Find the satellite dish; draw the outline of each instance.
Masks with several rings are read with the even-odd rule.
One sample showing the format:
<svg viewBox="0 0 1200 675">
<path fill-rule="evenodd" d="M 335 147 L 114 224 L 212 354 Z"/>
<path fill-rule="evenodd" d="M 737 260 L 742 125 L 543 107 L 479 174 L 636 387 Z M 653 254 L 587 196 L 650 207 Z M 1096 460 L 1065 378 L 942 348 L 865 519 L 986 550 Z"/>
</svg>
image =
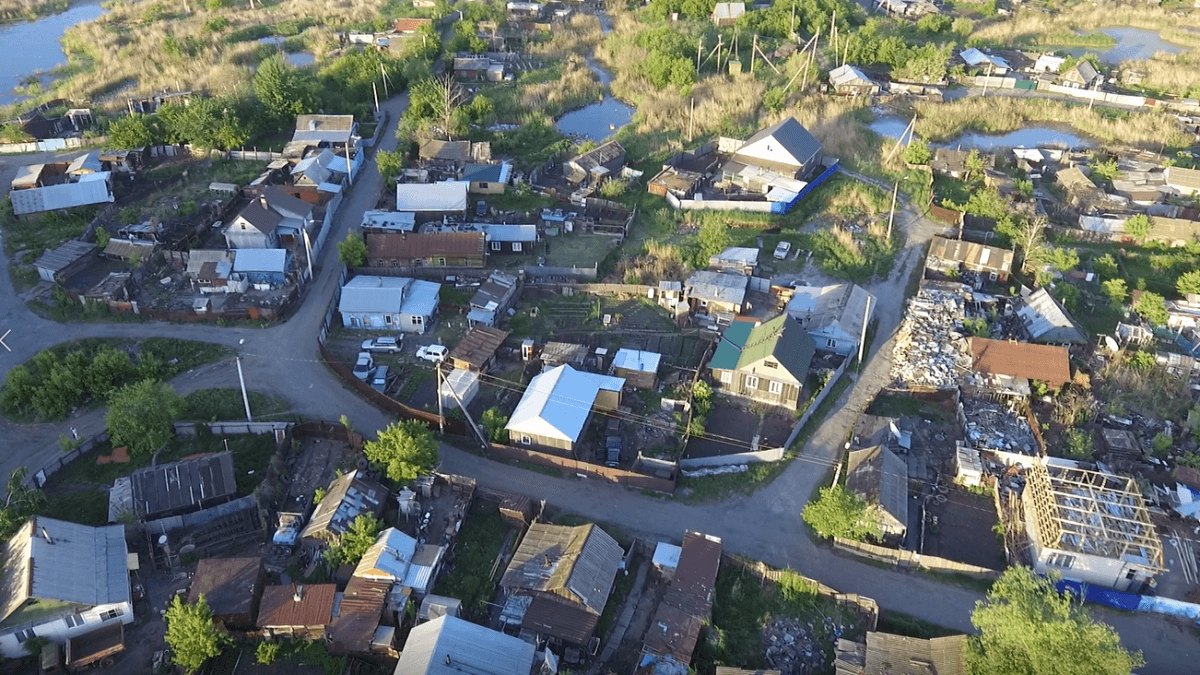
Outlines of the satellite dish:
<svg viewBox="0 0 1200 675">
<path fill-rule="evenodd" d="M 168 537 L 164 534 L 158 538 L 158 543 L 161 545 L 166 545 L 168 541 Z"/>
</svg>

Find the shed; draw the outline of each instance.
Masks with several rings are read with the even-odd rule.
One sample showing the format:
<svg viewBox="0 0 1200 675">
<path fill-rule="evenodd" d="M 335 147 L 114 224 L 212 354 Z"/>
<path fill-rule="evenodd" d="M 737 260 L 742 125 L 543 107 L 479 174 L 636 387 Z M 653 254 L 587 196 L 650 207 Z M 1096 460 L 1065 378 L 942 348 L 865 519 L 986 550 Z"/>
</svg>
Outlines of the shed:
<svg viewBox="0 0 1200 675">
<path fill-rule="evenodd" d="M 563 169 L 568 181 L 574 184 L 579 184 L 591 181 L 599 181 L 618 173 L 625 163 L 626 157 L 626 150 L 616 141 L 609 141 L 597 147 L 573 158 L 564 163 Z"/>
<path fill-rule="evenodd" d="M 147 261 L 157 248 L 157 243 L 153 241 L 112 238 L 104 248 L 103 255 L 108 258 L 131 261 L 136 257 L 139 261 Z"/>
<path fill-rule="evenodd" d="M 877 446 L 849 452 L 846 482 L 846 489 L 874 507 L 879 515 L 881 534 L 885 537 L 903 539 L 907 530 L 908 518 L 908 470 L 906 462 L 883 446 Z"/>
<path fill-rule="evenodd" d="M 476 325 L 449 351 L 448 358 L 454 368 L 479 372 L 486 371 L 493 364 L 497 352 L 509 335 L 507 331 L 480 325 Z"/>
<path fill-rule="evenodd" d="M 977 487 L 982 485 L 984 472 L 979 450 L 958 443 L 956 450 L 956 463 L 957 469 L 956 482 L 967 487 Z"/>
<path fill-rule="evenodd" d="M 744 2 L 720 2 L 715 4 L 711 17 L 713 23 L 719 28 L 735 26 L 737 21 L 746 11 L 746 6 Z"/>
<path fill-rule="evenodd" d="M 680 556 L 682 550 L 680 546 L 660 541 L 656 545 L 652 560 L 653 565 L 668 582 L 673 576 L 679 563 Z"/>
<path fill-rule="evenodd" d="M 253 557 L 235 558 L 204 558 L 200 560 L 193 578 L 188 597 L 189 604 L 195 604 L 202 595 L 212 611 L 213 618 L 231 629 L 252 630 L 255 626 L 263 589 L 264 571 L 261 558 Z"/>
<path fill-rule="evenodd" d="M 392 585 L 390 581 L 353 577 L 346 586 L 338 610 L 338 614 L 327 628 L 327 642 L 330 652 L 334 654 L 347 654 L 368 655 L 372 653 L 372 644 L 383 620 L 388 594 Z"/>
<path fill-rule="evenodd" d="M 112 185 L 111 172 L 99 172 L 80 175 L 75 181 L 18 189 L 14 182 L 14 187 L 10 194 L 13 212 L 16 216 L 34 213 L 67 209 L 115 201 Z"/>
<path fill-rule="evenodd" d="M 869 77 L 860 69 L 852 65 L 844 64 L 828 72 L 830 83 L 837 94 L 857 96 L 861 95 L 868 96 L 876 94 L 880 91 L 880 86 Z"/>
<path fill-rule="evenodd" d="M 244 275 L 247 280 L 261 290 L 283 286 L 286 282 L 286 277 L 289 252 L 285 249 L 235 249 L 235 255 L 232 267 L 233 273 Z"/>
<path fill-rule="evenodd" d="M 417 622 L 422 623 L 444 616 L 461 617 L 461 600 L 449 597 L 430 594 L 426 596 L 421 604 L 417 614 Z"/>
<path fill-rule="evenodd" d="M 86 267 L 97 257 L 97 248 L 94 244 L 77 240 L 69 240 L 53 250 L 46 251 L 35 263 L 40 279 L 51 282 L 64 282 L 72 276 Z"/>
<path fill-rule="evenodd" d="M 1077 323 L 1044 287 L 1025 298 L 1018 299 L 1016 313 L 1031 341 L 1046 344 L 1086 344 L 1088 338 Z"/>
<path fill-rule="evenodd" d="M 630 385 L 640 389 L 655 389 L 657 385 L 657 375 L 661 357 L 660 353 L 631 349 L 622 348 L 617 351 L 613 361 L 613 372 L 616 376 L 624 378 Z"/>
<path fill-rule="evenodd" d="M 454 410 L 459 408 L 459 401 L 464 408 L 470 404 L 479 391 L 479 374 L 474 371 L 455 368 L 443 379 L 438 391 L 442 407 L 447 410 Z"/>
<path fill-rule="evenodd" d="M 357 125 L 353 115 L 304 114 L 297 116 L 292 141 L 322 147 L 345 146 L 350 144 L 357 129 Z"/>
<path fill-rule="evenodd" d="M 995 340 L 975 336 L 969 339 L 974 371 L 978 373 L 1042 381 L 1055 391 L 1071 381 L 1070 354 L 1065 348 L 1059 346 Z"/>
<path fill-rule="evenodd" d="M 760 249 L 749 247 L 727 247 L 719 253 L 710 256 L 708 263 L 709 268 L 721 272 L 745 275 L 752 275 L 757 267 Z"/>
<path fill-rule="evenodd" d="M 358 515 L 369 514 L 377 516 L 382 512 L 388 492 L 382 485 L 361 475 L 356 469 L 335 479 L 329 486 L 327 493 L 317 506 L 309 522 L 301 533 L 301 539 L 317 540 L 328 543 L 336 543 Z"/>
<path fill-rule="evenodd" d="M 177 515 L 196 511 L 229 501 L 236 493 L 233 458 L 231 452 L 220 452 L 138 469 L 128 476 L 116 479 L 110 492 L 109 515 L 110 522 L 116 522 L 122 512 L 132 513 L 142 518 L 154 519 L 169 515 Z"/>
<path fill-rule="evenodd" d="M 326 628 L 331 621 L 337 586 L 333 584 L 318 584 L 312 585 L 291 584 L 266 586 L 261 599 L 258 626 L 272 637 L 286 636 L 310 640 L 323 640 Z"/>
</svg>

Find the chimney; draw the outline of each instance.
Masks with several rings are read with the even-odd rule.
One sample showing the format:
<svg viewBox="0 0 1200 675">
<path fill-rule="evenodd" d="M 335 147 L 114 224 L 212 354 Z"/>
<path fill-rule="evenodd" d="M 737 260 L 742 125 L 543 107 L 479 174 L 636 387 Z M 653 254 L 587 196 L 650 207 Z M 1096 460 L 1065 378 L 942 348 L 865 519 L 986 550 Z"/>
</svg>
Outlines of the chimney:
<svg viewBox="0 0 1200 675">
<path fill-rule="evenodd" d="M 318 123 L 316 119 L 310 119 L 309 124 L 309 129 L 310 131 L 314 131 L 317 129 Z"/>
<path fill-rule="evenodd" d="M 268 208 L 268 204 L 266 199 L 264 193 L 264 195 L 260 195 L 259 200 L 260 204 L 264 210 Z"/>
<path fill-rule="evenodd" d="M 449 654 L 447 654 L 445 658 L 445 665 L 450 666 L 451 664 L 451 658 Z"/>
<path fill-rule="evenodd" d="M 47 529 L 43 526 L 41 530 L 42 535 L 50 545 L 55 543 L 49 533 Z"/>
<path fill-rule="evenodd" d="M 293 598 L 294 602 L 301 602 L 303 598 L 303 585 L 293 584 L 294 588 Z"/>
</svg>

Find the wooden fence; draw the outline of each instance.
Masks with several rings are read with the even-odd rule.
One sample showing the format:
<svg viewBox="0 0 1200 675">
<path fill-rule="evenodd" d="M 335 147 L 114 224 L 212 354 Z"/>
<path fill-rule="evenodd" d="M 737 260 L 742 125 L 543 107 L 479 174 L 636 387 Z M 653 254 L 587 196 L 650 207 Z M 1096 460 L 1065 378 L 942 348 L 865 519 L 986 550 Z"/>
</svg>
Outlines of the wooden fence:
<svg viewBox="0 0 1200 675">
<path fill-rule="evenodd" d="M 847 552 L 853 555 L 889 563 L 903 569 L 919 568 L 936 572 L 961 574 L 982 579 L 997 579 L 1000 575 L 999 571 L 949 560 L 935 556 L 926 555 L 904 550 L 889 548 L 836 537 L 833 544 L 835 550 Z"/>
<path fill-rule="evenodd" d="M 572 472 L 589 477 L 598 478 L 632 488 L 652 490 L 669 494 L 674 492 L 677 480 L 673 477 L 669 479 L 646 475 L 623 469 L 608 467 L 574 459 L 528 449 L 492 443 L 485 451 L 489 457 L 524 462 Z"/>
</svg>

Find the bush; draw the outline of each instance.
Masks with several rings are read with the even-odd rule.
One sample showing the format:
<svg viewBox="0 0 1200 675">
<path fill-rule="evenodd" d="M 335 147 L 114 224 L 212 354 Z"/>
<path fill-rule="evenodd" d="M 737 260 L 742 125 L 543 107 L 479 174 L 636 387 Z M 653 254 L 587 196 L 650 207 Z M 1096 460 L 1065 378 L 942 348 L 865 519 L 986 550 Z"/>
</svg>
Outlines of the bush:
<svg viewBox="0 0 1200 675">
<path fill-rule="evenodd" d="M 493 407 L 486 410 L 483 414 L 481 420 L 489 439 L 493 442 L 503 444 L 508 442 L 508 433 L 505 427 L 508 423 L 509 417 L 502 414 L 498 408 Z"/>
<path fill-rule="evenodd" d="M 276 642 L 260 642 L 256 648 L 255 655 L 256 663 L 269 666 L 273 664 L 279 656 L 281 649 L 280 643 Z"/>
</svg>

